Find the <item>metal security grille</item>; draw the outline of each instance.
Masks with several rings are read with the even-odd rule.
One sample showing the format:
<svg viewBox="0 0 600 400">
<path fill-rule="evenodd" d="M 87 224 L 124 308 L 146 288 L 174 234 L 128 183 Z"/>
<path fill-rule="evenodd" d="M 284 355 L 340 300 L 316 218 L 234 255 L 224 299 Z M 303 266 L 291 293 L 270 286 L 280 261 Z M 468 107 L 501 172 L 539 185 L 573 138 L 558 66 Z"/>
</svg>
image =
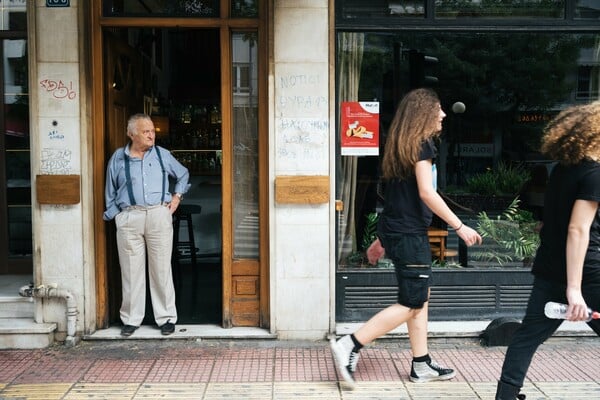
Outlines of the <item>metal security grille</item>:
<svg viewBox="0 0 600 400">
<path fill-rule="evenodd" d="M 524 314 L 531 289 L 532 277 L 528 270 L 513 269 L 512 273 L 505 271 L 486 271 L 471 269 L 464 269 L 456 271 L 434 271 L 434 274 L 445 274 L 444 281 L 451 283 L 432 287 L 429 308 L 430 320 L 489 320 L 500 316 L 518 317 Z M 338 322 L 348 322 L 365 321 L 382 309 L 396 302 L 397 296 L 396 278 L 394 271 L 380 272 L 369 272 L 357 271 L 338 274 L 337 282 L 336 317 Z M 476 281 L 487 282 L 483 284 Z"/>
</svg>

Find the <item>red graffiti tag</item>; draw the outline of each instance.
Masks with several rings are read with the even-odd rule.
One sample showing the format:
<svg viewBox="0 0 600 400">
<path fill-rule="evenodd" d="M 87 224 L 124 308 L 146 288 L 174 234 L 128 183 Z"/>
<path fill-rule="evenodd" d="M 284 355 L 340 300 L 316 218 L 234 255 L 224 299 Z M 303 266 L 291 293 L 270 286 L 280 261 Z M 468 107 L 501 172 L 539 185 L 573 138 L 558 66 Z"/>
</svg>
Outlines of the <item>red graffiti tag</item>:
<svg viewBox="0 0 600 400">
<path fill-rule="evenodd" d="M 53 97 L 60 99 L 64 99 L 66 98 L 71 100 L 75 99 L 76 95 L 75 91 L 72 89 L 73 83 L 69 81 L 69 87 L 65 86 L 61 79 L 57 82 L 53 80 L 45 79 L 40 81 L 40 85 L 44 88 L 49 92 L 52 92 Z"/>
</svg>

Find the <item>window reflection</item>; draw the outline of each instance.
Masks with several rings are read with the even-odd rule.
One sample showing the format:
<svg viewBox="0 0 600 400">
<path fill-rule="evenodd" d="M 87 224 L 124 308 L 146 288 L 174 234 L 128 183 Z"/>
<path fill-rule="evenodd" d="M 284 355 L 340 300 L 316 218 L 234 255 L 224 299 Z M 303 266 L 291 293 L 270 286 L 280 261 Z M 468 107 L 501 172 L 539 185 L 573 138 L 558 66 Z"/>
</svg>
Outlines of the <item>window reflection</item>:
<svg viewBox="0 0 600 400">
<path fill-rule="evenodd" d="M 563 0 L 505 0 L 501 1 L 471 0 L 450 1 L 446 0 L 434 0 L 432 12 L 426 13 L 429 2 L 425 0 L 383 0 L 373 1 L 351 0 L 339 0 L 338 5 L 338 18 L 365 21 L 374 18 L 423 18 L 428 14 L 428 18 L 432 16 L 438 19 L 456 19 L 475 18 L 480 19 L 541 18 L 562 19 L 566 18 L 566 10 L 567 2 Z M 599 19 L 600 6 L 596 0 L 577 0 L 575 7 L 575 19 Z"/>
<path fill-rule="evenodd" d="M 234 241 L 233 248 L 234 258 L 253 259 L 258 259 L 259 252 L 258 175 L 258 142 L 258 111 L 257 36 L 253 31 L 244 33 L 233 33 L 232 38 L 232 89 L 233 107 L 232 111 L 233 147 L 233 163 L 234 211 L 233 215 L 234 233 Z"/>
<path fill-rule="evenodd" d="M 27 27 L 26 20 L 26 0 L 12 0 L 10 1 L 0 1 L 0 29 L 3 30 L 22 31 L 26 31 Z"/>
<path fill-rule="evenodd" d="M 30 148 L 29 122 L 28 69 L 27 44 L 25 39 L 6 39 L 2 41 L 3 51 L 2 81 L 4 94 L 2 112 L 3 130 L 4 140 L 0 142 L 0 150 L 3 154 L 3 165 L 0 169 L 0 175 L 5 179 L 6 195 L 0 198 L 0 207 L 5 207 L 7 218 L 4 227 L 7 233 L 6 248 L 0 251 L 6 254 L 9 259 L 31 256 L 32 242 L 31 207 Z M 13 26 L 14 18 L 9 25 Z"/>
<path fill-rule="evenodd" d="M 103 12 L 104 16 L 132 16 L 141 15 L 164 16 L 191 17 L 215 17 L 219 15 L 219 0 L 155 0 L 150 2 L 146 1 L 132 0 L 104 0 L 103 5 Z"/>
<path fill-rule="evenodd" d="M 600 2 L 593 0 L 577 0 L 577 4 L 575 10 L 575 19 L 600 19 Z"/>
<path fill-rule="evenodd" d="M 436 0 L 435 5 L 435 14 L 436 18 L 463 18 L 467 17 L 486 18 L 505 18 L 526 17 L 531 18 L 535 17 L 548 18 L 564 18 L 565 4 L 565 0 L 544 1 L 532 0 L 489 2 L 478 0 L 470 0 L 458 2 L 452 2 L 441 0 Z"/>
<path fill-rule="evenodd" d="M 457 213 L 465 213 L 464 220 L 473 220 L 473 226 L 477 226 L 477 214 L 482 210 L 493 216 L 501 213 L 515 196 L 520 196 L 520 208 L 538 218 L 544 205 L 540 201 L 544 188 L 529 181 L 539 171 L 549 172 L 553 164 L 538 151 L 545 124 L 566 106 L 599 99 L 600 65 L 600 34 L 493 32 L 461 33 L 453 32 L 343 33 L 338 34 L 337 65 L 357 65 L 357 72 L 347 68 L 340 68 L 337 86 L 340 97 L 345 86 L 358 87 L 353 98 L 342 98 L 338 101 L 379 101 L 382 145 L 397 103 L 404 94 L 415 87 L 414 76 L 432 75 L 438 82 L 431 84 L 438 93 L 447 116 L 444 121 L 442 134 L 437 145 L 438 188 L 448 197 L 455 200 Z M 382 205 L 377 191 L 380 157 L 341 157 L 341 163 L 352 168 L 340 167 L 337 183 L 338 196 L 342 196 L 346 187 L 353 191 L 340 216 L 339 266 L 345 267 L 363 261 L 359 257 L 364 236 L 369 227 L 369 216 L 381 210 Z M 500 165 L 514 167 L 514 178 L 528 177 L 525 181 L 500 194 L 508 200 L 483 204 L 481 199 L 466 194 L 475 194 L 475 184 L 486 184 L 489 172 L 500 172 Z M 439 62 L 426 68 L 410 61 L 414 52 L 437 58 Z M 449 247 L 458 246 L 457 238 L 448 235 Z M 460 113 L 454 105 L 460 102 L 466 106 Z"/>
<path fill-rule="evenodd" d="M 391 15 L 408 16 L 423 16 L 425 13 L 425 9 L 423 1 L 417 1 L 395 0 L 390 0 L 388 5 L 389 11 Z"/>
<path fill-rule="evenodd" d="M 239 17 L 254 18 L 258 16 L 258 6 L 259 0 L 232 0 L 231 13 L 232 17 Z"/>
</svg>

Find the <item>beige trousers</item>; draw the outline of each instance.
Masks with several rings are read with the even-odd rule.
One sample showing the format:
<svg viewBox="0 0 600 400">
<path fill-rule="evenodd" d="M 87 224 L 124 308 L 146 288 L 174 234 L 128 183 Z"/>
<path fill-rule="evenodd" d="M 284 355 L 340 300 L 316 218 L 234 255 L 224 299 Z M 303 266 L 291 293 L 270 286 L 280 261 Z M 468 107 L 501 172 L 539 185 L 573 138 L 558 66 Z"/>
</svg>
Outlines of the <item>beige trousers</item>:
<svg viewBox="0 0 600 400">
<path fill-rule="evenodd" d="M 145 209 L 141 208 L 131 208 L 123 211 L 117 215 L 115 219 L 117 230 L 117 244 L 121 270 L 122 284 L 122 302 L 120 310 L 120 316 L 124 325 L 140 326 L 145 315 L 146 293 L 146 254 L 148 261 L 148 271 L 150 292 L 155 321 L 159 327 L 167 322 L 176 323 L 177 319 L 177 313 L 175 303 L 175 294 L 171 266 L 171 261 L 173 238 L 172 216 L 167 206 L 158 206 Z"/>
</svg>

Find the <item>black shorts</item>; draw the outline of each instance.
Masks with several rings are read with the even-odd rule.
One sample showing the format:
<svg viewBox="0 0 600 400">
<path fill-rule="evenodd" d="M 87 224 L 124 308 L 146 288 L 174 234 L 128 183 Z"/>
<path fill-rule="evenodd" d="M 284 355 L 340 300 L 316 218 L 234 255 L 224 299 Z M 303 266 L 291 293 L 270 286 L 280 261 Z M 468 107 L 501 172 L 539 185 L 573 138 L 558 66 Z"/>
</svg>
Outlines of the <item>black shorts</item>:
<svg viewBox="0 0 600 400">
<path fill-rule="evenodd" d="M 386 251 L 386 257 L 390 258 L 394 263 L 398 284 L 398 303 L 406 307 L 418 309 L 423 307 L 424 303 L 428 301 L 429 297 L 429 288 L 431 280 L 432 266 L 431 251 L 427 235 L 421 235 L 395 234 L 393 235 L 381 235 L 380 239 Z"/>
</svg>

